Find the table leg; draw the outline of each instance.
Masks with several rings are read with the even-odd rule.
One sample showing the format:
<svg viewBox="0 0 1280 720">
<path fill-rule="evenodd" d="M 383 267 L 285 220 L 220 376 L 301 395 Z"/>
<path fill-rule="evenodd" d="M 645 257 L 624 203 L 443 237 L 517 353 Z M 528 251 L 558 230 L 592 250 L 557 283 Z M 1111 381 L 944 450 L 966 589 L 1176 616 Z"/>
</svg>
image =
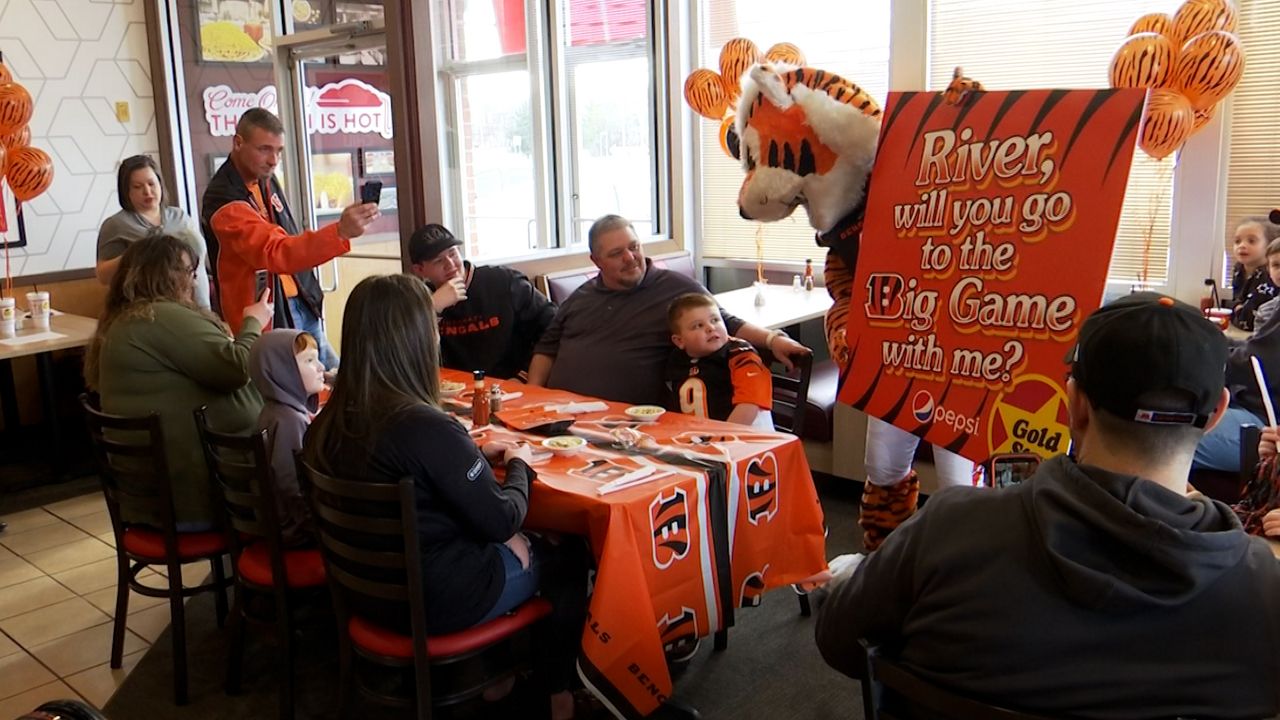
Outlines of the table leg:
<svg viewBox="0 0 1280 720">
<path fill-rule="evenodd" d="M 47 444 L 49 457 L 55 473 L 61 476 L 67 468 L 67 453 L 62 443 L 62 435 L 57 410 L 55 377 L 51 351 L 36 354 L 36 359 L 42 404 L 45 415 L 45 423 L 49 434 Z"/>
<path fill-rule="evenodd" d="M 12 435 L 16 434 L 20 426 L 20 421 L 12 368 L 12 361 L 8 359 L 0 360 L 0 406 L 2 406 L 4 427 L 5 431 Z"/>
</svg>

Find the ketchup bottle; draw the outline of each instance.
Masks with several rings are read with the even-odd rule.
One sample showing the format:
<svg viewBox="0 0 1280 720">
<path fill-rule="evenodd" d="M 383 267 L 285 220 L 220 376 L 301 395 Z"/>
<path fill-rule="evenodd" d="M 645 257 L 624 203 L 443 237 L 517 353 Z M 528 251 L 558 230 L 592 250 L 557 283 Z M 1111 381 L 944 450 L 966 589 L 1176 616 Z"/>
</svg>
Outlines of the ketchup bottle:
<svg viewBox="0 0 1280 720">
<path fill-rule="evenodd" d="M 472 401 L 472 419 L 474 428 L 490 424 L 490 414 L 489 395 L 486 391 L 485 384 L 485 374 L 483 370 L 477 370 L 473 372 L 474 386 Z"/>
</svg>

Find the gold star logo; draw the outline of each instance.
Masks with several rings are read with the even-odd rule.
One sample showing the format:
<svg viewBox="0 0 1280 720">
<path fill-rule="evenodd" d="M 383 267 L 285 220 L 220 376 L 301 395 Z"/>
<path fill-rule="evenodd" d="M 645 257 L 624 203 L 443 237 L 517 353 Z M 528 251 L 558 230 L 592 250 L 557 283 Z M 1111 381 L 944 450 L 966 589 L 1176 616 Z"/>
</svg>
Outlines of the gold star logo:
<svg viewBox="0 0 1280 720">
<path fill-rule="evenodd" d="M 1065 393 L 1059 385 L 1048 378 L 1038 375 L 1028 375 L 1020 378 L 1009 391 L 998 398 L 989 417 L 988 439 L 991 454 L 1032 453 L 1044 458 L 1064 453 L 1068 450 L 1070 439 Z"/>
</svg>

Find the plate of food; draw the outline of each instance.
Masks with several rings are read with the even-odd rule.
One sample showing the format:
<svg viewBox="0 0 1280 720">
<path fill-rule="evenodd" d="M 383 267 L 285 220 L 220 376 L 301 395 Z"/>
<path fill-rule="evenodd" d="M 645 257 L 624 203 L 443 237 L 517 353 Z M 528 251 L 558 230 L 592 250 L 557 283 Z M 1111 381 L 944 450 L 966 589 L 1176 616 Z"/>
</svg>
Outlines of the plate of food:
<svg viewBox="0 0 1280 720">
<path fill-rule="evenodd" d="M 651 422 L 656 420 L 667 411 L 664 407 L 653 405 L 639 405 L 628 407 L 625 411 L 626 415 L 637 421 L 644 422 Z"/>
<path fill-rule="evenodd" d="M 587 445 L 586 440 L 580 437 L 572 435 L 560 435 L 544 439 L 541 443 L 542 447 L 550 450 L 555 454 L 564 456 L 573 455 L 577 453 Z"/>
<path fill-rule="evenodd" d="M 440 394 L 444 397 L 453 397 L 458 395 L 466 389 L 466 383 L 456 381 L 444 380 L 440 380 Z"/>
</svg>

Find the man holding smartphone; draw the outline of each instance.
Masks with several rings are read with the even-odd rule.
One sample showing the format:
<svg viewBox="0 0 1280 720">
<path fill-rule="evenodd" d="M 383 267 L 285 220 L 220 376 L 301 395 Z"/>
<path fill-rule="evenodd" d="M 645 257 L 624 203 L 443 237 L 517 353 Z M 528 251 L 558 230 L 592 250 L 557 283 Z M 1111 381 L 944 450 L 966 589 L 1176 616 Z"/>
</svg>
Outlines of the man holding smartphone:
<svg viewBox="0 0 1280 720">
<path fill-rule="evenodd" d="M 202 230 L 206 237 L 222 316 L 237 331 L 244 308 L 257 300 L 255 273 L 266 270 L 275 303 L 274 328 L 290 327 L 306 331 L 318 340 L 321 362 L 330 370 L 337 367 L 338 359 L 322 331 L 323 295 L 314 268 L 350 250 L 350 240 L 361 235 L 379 215 L 377 203 L 362 203 L 346 207 L 338 221 L 315 231 L 299 231 L 274 174 L 283 150 L 283 126 L 275 115 L 259 107 L 247 111 L 239 120 L 228 160 L 219 168 L 206 189 L 202 203 Z"/>
<path fill-rule="evenodd" d="M 1187 717 L 1270 718 L 1280 710 L 1280 567 L 1264 539 L 1246 535 L 1230 506 L 1188 492 L 1187 478 L 1198 440 L 1220 420 L 1230 397 L 1223 387 L 1227 348 L 1223 333 L 1192 307 L 1156 293 L 1136 293 L 1101 308 L 1084 322 L 1070 360 L 1066 394 L 1075 459 L 1062 454 L 1043 462 L 1029 481 L 1004 489 L 950 487 L 935 493 L 921 511 L 894 531 L 855 571 L 831 584 L 816 623 L 816 643 L 829 665 L 857 678 L 865 666 L 859 639 L 867 640 L 929 682 L 1007 709 L 1055 717 Z"/>
</svg>

